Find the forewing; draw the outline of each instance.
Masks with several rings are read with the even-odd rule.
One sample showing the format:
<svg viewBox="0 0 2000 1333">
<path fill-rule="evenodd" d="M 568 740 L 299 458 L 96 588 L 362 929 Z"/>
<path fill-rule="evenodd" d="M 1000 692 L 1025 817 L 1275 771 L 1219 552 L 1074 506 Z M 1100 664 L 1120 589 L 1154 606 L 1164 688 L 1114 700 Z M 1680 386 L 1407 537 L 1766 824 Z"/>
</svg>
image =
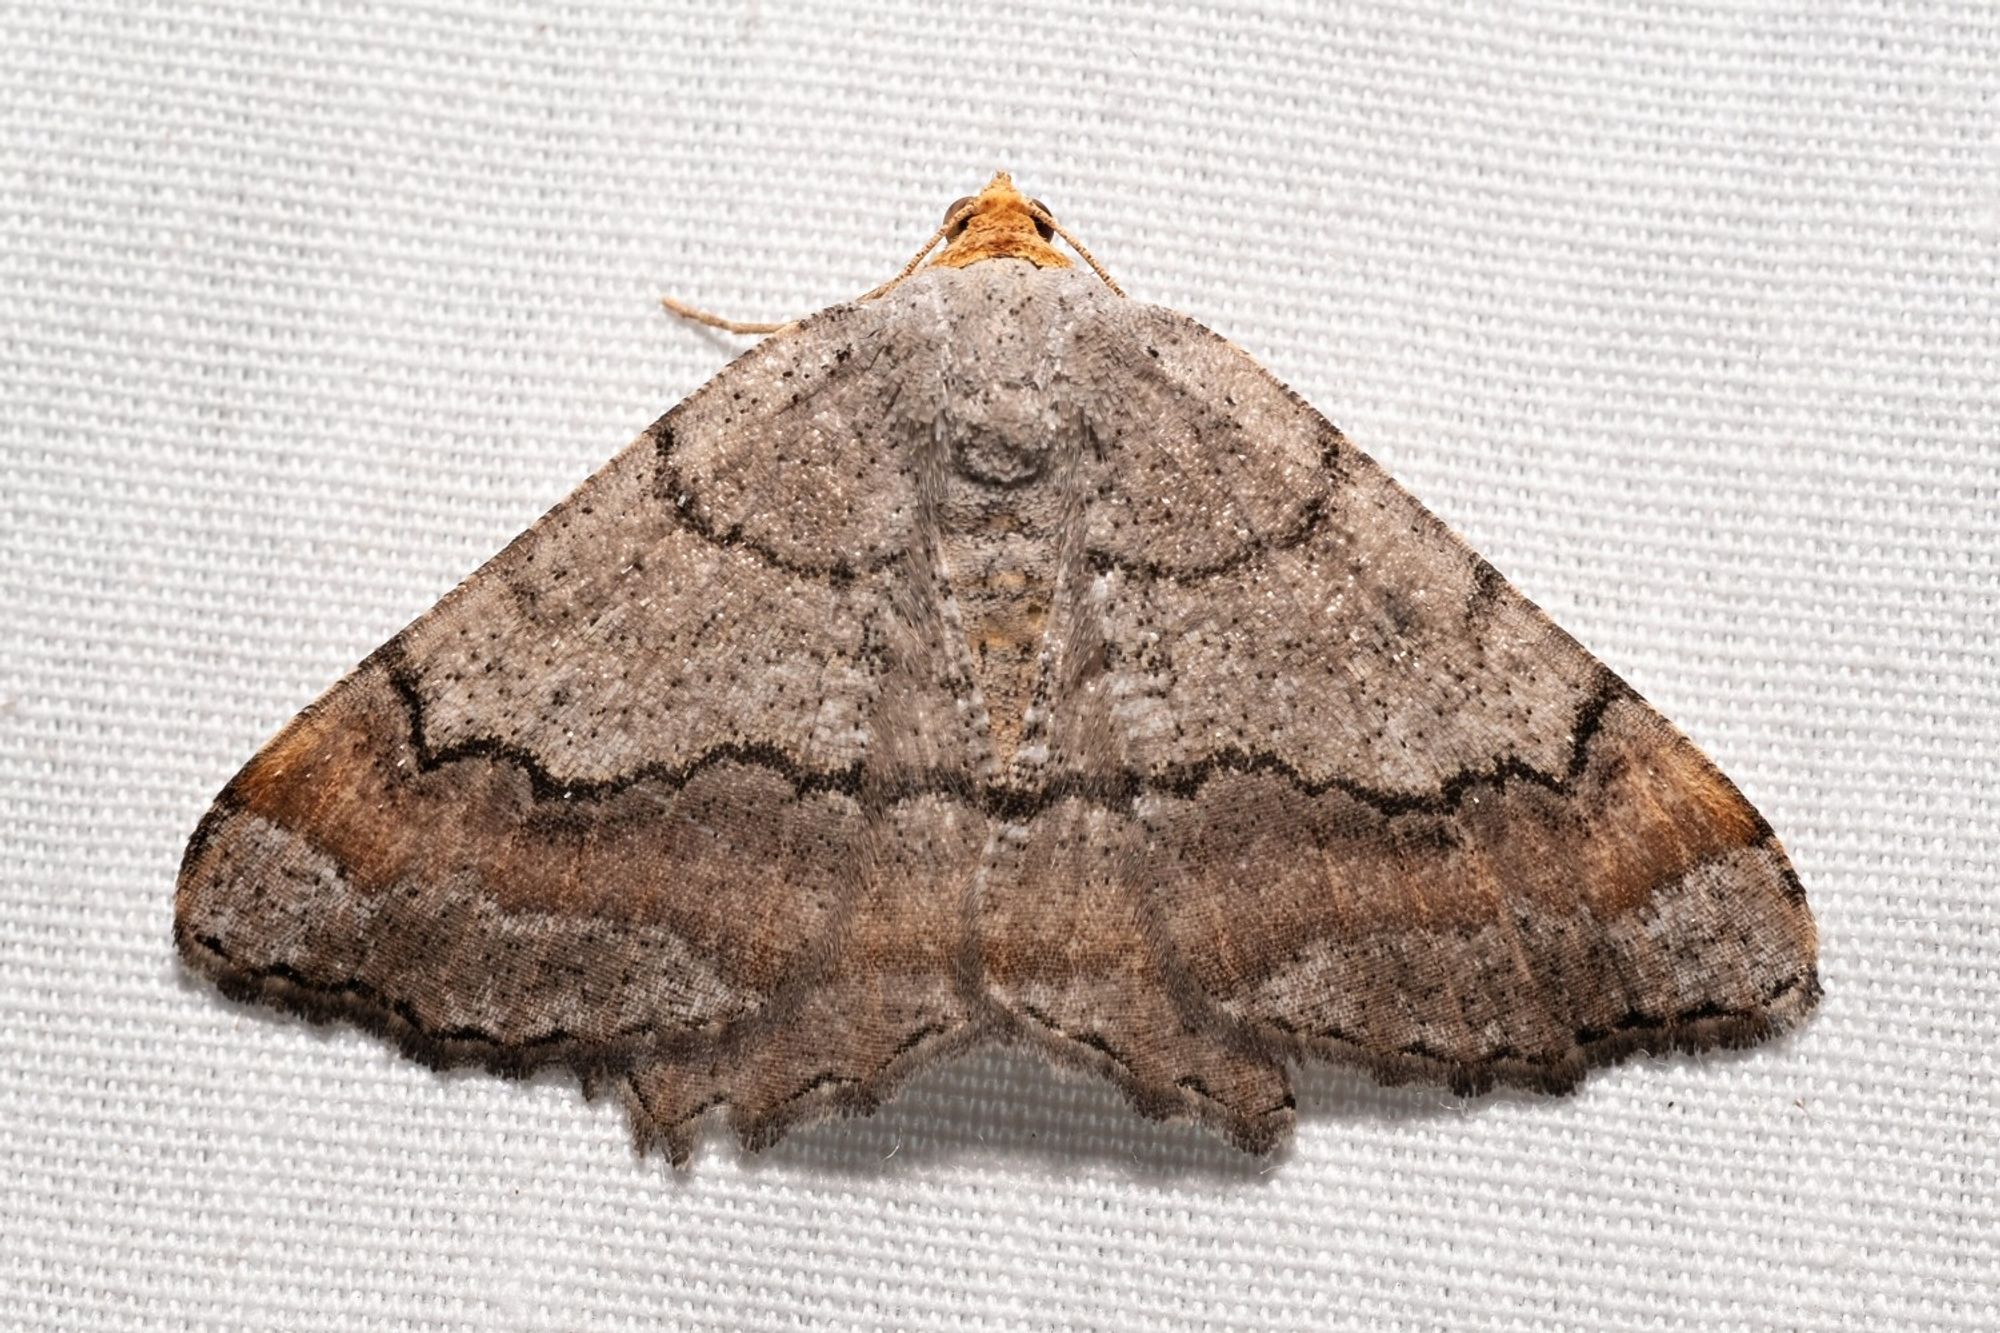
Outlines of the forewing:
<svg viewBox="0 0 2000 1333">
<path fill-rule="evenodd" d="M 1695 746 L 1521 595 L 1365 456 L 1234 347 L 1172 311 L 1121 303 L 1079 334 L 1073 368 L 1104 463 L 1088 532 L 1105 679 L 1142 837 L 1125 863 L 1143 890 L 1153 944 L 1189 1018 L 1275 1051 L 1312 1051 L 1361 1064 L 1385 1079 L 1431 1079 L 1469 1090 L 1499 1080 L 1550 1089 L 1570 1086 L 1588 1064 L 1632 1049 L 1748 1042 L 1790 1024 L 1817 1000 L 1814 927 L 1797 880 L 1769 826 Z"/>
<path fill-rule="evenodd" d="M 759 346 L 653 427 L 520 538 L 289 724 L 222 792 L 189 846 L 180 879 L 175 933 L 186 959 L 232 992 L 386 1030 L 423 1058 L 517 1069 L 553 1061 L 622 1073 L 680 1069 L 665 1090 L 629 1085 L 638 1130 L 685 1155 L 693 1116 L 731 1101 L 746 1132 L 799 1117 L 813 1088 L 864 1096 L 970 1021 L 949 976 L 962 880 L 984 837 L 983 817 L 943 796 L 918 802 L 881 798 L 908 770 L 948 776 L 964 766 L 966 734 L 923 561 L 913 559 L 921 461 L 925 340 L 896 325 L 906 307 L 837 308 Z M 782 1027 L 789 1058 L 767 1055 Z"/>
</svg>

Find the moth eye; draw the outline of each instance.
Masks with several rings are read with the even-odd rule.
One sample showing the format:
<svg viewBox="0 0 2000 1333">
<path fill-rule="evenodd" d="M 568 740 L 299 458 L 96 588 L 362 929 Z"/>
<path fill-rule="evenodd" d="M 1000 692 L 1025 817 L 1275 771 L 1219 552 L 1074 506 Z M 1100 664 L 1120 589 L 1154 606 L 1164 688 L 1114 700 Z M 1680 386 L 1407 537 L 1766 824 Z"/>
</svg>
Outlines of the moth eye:
<svg viewBox="0 0 2000 1333">
<path fill-rule="evenodd" d="M 1049 223 L 1039 216 L 1034 219 L 1037 230 L 1044 241 L 1053 239 L 1054 232 Z M 1033 199 L 1029 201 L 1033 208 L 1048 217 L 1053 217 L 1052 212 L 1045 203 L 1038 199 Z"/>
<path fill-rule="evenodd" d="M 954 239 L 963 231 L 970 214 L 953 221 L 954 216 L 974 201 L 974 197 L 966 196 L 955 200 L 945 211 L 944 218 L 947 239 Z"/>
</svg>

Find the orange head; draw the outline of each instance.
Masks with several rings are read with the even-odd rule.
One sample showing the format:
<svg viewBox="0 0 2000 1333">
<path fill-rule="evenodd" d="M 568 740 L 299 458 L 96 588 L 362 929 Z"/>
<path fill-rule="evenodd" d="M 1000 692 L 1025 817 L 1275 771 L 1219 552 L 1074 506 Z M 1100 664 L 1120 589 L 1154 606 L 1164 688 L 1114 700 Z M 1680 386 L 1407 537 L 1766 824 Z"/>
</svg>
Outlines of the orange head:
<svg viewBox="0 0 2000 1333">
<path fill-rule="evenodd" d="M 1057 268 L 1070 267 L 1072 263 L 1049 243 L 1054 232 L 1044 220 L 1049 210 L 1021 195 L 1006 172 L 998 172 L 978 195 L 956 201 L 947 211 L 946 249 L 932 262 L 939 266 L 960 267 L 988 259 L 1003 258 L 1025 259 L 1039 267 Z"/>
</svg>

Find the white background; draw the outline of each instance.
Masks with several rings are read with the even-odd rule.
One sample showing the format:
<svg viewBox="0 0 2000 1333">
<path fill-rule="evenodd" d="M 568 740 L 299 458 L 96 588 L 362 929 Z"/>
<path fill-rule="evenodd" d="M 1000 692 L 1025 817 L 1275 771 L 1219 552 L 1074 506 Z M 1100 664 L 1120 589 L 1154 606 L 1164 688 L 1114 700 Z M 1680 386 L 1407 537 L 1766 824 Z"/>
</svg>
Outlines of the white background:
<svg viewBox="0 0 2000 1333">
<path fill-rule="evenodd" d="M 2000 671 L 2000 8 L 1981 3 L 1389 3 L 1297 8 L 915 0 L 841 12 L 825 5 L 118 4 L 0 4 L 0 1136 L 0 1325 L 38 1328 L 962 1328 L 1617 1329 L 1994 1327 L 1998 1322 Z M 179 971 L 167 935 L 181 846 L 214 791 L 275 727 L 548 506 L 742 344 L 662 316 L 662 291 L 747 319 L 790 317 L 863 291 L 896 269 L 945 208 L 1002 166 L 1053 207 L 1136 297 L 1180 308 L 1232 337 L 1325 411 L 1712 753 L 1786 838 L 1822 923 L 1826 1003 L 1800 1034 L 1752 1052 L 1621 1065 L 1567 1101 L 1380 1091 L 1335 1070 L 1305 1074 L 1295 1149 L 1262 1165 L 1014 1055 L 974 1056 L 924 1079 L 877 1119 L 818 1127 L 753 1160 L 712 1131 L 690 1175 L 633 1159 L 617 1109 L 584 1104 L 571 1083 L 433 1075 L 371 1039 L 233 1006 Z"/>
</svg>

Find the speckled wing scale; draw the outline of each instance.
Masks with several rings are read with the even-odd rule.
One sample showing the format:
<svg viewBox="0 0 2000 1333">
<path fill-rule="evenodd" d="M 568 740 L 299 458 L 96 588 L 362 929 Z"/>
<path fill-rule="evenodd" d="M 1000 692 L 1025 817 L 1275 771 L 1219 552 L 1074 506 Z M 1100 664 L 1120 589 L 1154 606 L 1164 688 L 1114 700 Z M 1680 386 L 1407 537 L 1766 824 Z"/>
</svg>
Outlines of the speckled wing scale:
<svg viewBox="0 0 2000 1333">
<path fill-rule="evenodd" d="M 1015 1040 L 1115 1081 L 1144 1115 L 1205 1121 L 1247 1151 L 1272 1148 L 1293 1123 L 1287 1062 L 1312 1055 L 1356 1064 L 1382 1080 L 1566 1090 L 1593 1064 L 1632 1051 L 1749 1043 L 1790 1026 L 1817 1000 L 1814 927 L 1797 880 L 1769 827 L 1698 750 L 1305 405 L 1234 348 L 1181 315 L 1129 301 L 1006 232 L 1025 216 L 998 181 L 944 260 L 872 301 L 834 308 L 766 340 L 656 425 L 506 550 L 294 720 L 223 790 L 189 846 L 176 899 L 181 954 L 229 993 L 384 1031 L 421 1059 L 515 1072 L 558 1063 L 623 1097 L 640 1143 L 686 1161 L 702 1114 L 719 1106 L 753 1148 L 806 1119 L 871 1108 L 917 1068 L 983 1040 Z"/>
</svg>

